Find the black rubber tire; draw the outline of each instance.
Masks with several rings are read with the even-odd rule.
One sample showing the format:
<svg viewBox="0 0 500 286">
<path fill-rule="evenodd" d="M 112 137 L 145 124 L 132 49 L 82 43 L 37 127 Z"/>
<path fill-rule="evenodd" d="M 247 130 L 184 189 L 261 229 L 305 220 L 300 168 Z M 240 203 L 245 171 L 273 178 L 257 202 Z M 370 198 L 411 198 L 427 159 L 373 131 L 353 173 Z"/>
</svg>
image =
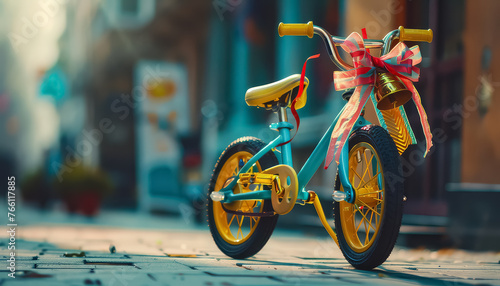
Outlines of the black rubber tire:
<svg viewBox="0 0 500 286">
<path fill-rule="evenodd" d="M 374 147 L 379 156 L 384 177 L 385 187 L 385 208 L 383 213 L 379 231 L 371 247 L 364 252 L 358 253 L 352 250 L 346 241 L 341 224 L 339 202 L 334 202 L 334 214 L 336 230 L 341 251 L 348 262 L 357 269 L 370 270 L 380 265 L 386 261 L 392 251 L 397 240 L 402 220 L 404 189 L 401 163 L 397 149 L 392 139 L 386 130 L 379 126 L 373 125 L 369 125 L 361 128 L 352 133 L 349 139 L 349 151 L 358 143 L 366 142 Z M 340 186 L 338 174 L 335 183 L 336 187 Z"/>
<path fill-rule="evenodd" d="M 256 229 L 248 240 L 238 245 L 233 245 L 225 241 L 220 235 L 215 224 L 213 213 L 213 203 L 209 196 L 214 189 L 216 182 L 222 167 L 227 160 L 234 154 L 242 151 L 246 151 L 254 155 L 266 145 L 262 140 L 254 137 L 242 137 L 232 142 L 221 155 L 215 166 L 210 182 L 208 190 L 207 205 L 207 214 L 210 231 L 215 242 L 219 249 L 228 256 L 237 259 L 244 259 L 252 256 L 259 252 L 264 246 L 272 234 L 276 225 L 279 215 L 275 215 L 270 217 L 261 217 Z M 277 158 L 271 150 L 263 156 L 258 162 L 263 170 L 279 164 Z M 268 212 L 273 211 L 271 200 L 263 200 L 263 211 Z"/>
</svg>

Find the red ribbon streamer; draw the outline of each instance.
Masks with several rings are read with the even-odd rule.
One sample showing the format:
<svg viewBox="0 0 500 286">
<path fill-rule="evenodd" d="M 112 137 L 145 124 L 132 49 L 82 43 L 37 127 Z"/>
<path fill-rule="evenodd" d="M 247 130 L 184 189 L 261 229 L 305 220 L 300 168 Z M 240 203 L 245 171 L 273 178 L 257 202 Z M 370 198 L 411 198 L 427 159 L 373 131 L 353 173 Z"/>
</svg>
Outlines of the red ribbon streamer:
<svg viewBox="0 0 500 286">
<path fill-rule="evenodd" d="M 366 28 L 362 28 L 362 35 L 363 39 L 367 39 L 367 33 Z M 368 49 L 365 50 L 367 51 L 365 52 L 370 53 L 370 50 Z"/>
<path fill-rule="evenodd" d="M 291 139 L 285 142 L 278 145 L 277 146 L 277 147 L 285 145 L 291 142 L 294 138 L 298 131 L 300 124 L 300 118 L 295 108 L 295 105 L 298 99 L 300 99 L 302 95 L 304 87 L 304 82 L 307 63 L 308 60 L 317 58 L 321 55 L 320 54 L 316 54 L 307 58 L 303 65 L 299 86 L 299 90 L 297 95 L 293 101 L 292 100 L 291 109 L 292 115 L 293 115 L 297 124 L 296 132 L 295 133 Z"/>
</svg>

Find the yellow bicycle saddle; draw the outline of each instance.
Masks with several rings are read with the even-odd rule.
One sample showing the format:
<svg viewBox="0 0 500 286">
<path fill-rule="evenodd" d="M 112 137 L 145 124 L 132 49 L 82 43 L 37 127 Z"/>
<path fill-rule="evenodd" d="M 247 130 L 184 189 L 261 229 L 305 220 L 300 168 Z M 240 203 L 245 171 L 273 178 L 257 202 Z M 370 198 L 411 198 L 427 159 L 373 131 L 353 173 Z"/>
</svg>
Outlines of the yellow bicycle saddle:
<svg viewBox="0 0 500 286">
<path fill-rule="evenodd" d="M 297 95 L 299 88 L 301 74 L 294 74 L 276 82 L 248 89 L 245 95 L 245 100 L 247 105 L 269 108 L 278 102 L 283 101 L 291 103 L 291 99 L 287 98 L 291 95 Z M 305 106 L 307 99 L 307 95 L 306 91 L 309 83 L 308 77 L 304 77 L 304 89 L 301 98 L 296 101 L 295 108 L 299 109 Z"/>
</svg>

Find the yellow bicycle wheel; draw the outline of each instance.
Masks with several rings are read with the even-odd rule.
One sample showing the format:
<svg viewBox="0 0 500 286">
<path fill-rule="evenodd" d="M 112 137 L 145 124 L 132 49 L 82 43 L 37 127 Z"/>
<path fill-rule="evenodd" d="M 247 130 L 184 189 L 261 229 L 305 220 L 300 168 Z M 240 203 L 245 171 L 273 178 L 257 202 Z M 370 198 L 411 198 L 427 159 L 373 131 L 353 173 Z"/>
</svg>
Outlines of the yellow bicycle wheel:
<svg viewBox="0 0 500 286">
<path fill-rule="evenodd" d="M 373 146 L 365 142 L 359 142 L 349 151 L 349 179 L 356 191 L 356 196 L 353 204 L 343 201 L 339 203 L 340 218 L 346 241 L 352 250 L 359 253 L 364 252 L 372 246 L 380 228 L 384 209 L 384 189 L 383 176 L 380 164 L 380 159 Z"/>
<path fill-rule="evenodd" d="M 395 145 L 388 133 L 382 128 L 378 126 L 366 126 L 354 132 L 349 139 L 349 180 L 354 189 L 354 198 L 352 202 L 343 201 L 335 203 L 334 211 L 335 219 L 335 225 L 339 239 L 339 245 L 346 259 L 355 267 L 361 269 L 371 269 L 383 263 L 391 253 L 398 235 L 402 216 L 403 188 L 399 155 Z"/>
<path fill-rule="evenodd" d="M 249 216 L 227 213 L 223 208 L 221 202 L 213 202 L 213 214 L 216 227 L 218 232 L 225 241 L 231 244 L 236 245 L 244 243 L 254 232 L 259 223 L 260 217 Z M 244 165 L 253 155 L 247 151 L 241 151 L 234 154 L 228 159 L 224 163 L 220 171 L 216 181 L 214 192 L 217 192 L 234 179 L 238 180 L 235 176 L 239 173 L 240 166 Z M 238 201 L 227 204 L 225 204 L 225 208 L 234 211 L 245 213 L 257 213 L 262 212 L 263 200 L 247 200 L 243 201 Z M 263 171 L 258 161 L 247 173 L 251 173 Z M 239 193 L 238 188 L 233 193 Z"/>
<path fill-rule="evenodd" d="M 231 257 L 241 259 L 254 255 L 263 247 L 271 235 L 278 219 L 278 215 L 264 217 L 245 215 L 243 213 L 267 213 L 272 212 L 272 203 L 268 200 L 247 200 L 228 203 L 215 202 L 210 199 L 210 193 L 219 191 L 233 181 L 238 179 L 237 174 L 242 166 L 265 145 L 262 141 L 251 137 L 244 137 L 235 141 L 227 147 L 220 157 L 215 167 L 209 187 L 208 194 L 207 213 L 210 230 L 215 242 L 221 251 Z M 276 157 L 273 153 L 269 152 L 253 165 L 248 172 L 258 172 L 278 164 Z M 264 186 L 253 184 L 245 191 L 236 186 L 233 190 L 234 193 L 262 190 Z"/>
</svg>

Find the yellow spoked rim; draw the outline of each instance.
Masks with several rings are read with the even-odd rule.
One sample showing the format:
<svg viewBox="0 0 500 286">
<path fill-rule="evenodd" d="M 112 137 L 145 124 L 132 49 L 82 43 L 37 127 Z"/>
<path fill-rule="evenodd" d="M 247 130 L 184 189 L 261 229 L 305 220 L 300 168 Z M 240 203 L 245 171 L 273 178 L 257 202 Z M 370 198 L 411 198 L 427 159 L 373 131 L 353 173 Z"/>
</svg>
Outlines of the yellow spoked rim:
<svg viewBox="0 0 500 286">
<path fill-rule="evenodd" d="M 352 250 L 358 253 L 368 250 L 373 244 L 379 232 L 384 211 L 385 193 L 385 188 L 383 172 L 379 157 L 373 146 L 365 142 L 360 142 L 353 147 L 349 153 L 349 179 L 355 191 L 356 196 L 354 204 L 343 201 L 339 202 L 340 210 L 340 217 L 342 226 L 342 230 L 347 243 Z"/>
<path fill-rule="evenodd" d="M 239 215 L 227 213 L 222 207 L 221 203 L 213 201 L 213 211 L 214 219 L 218 232 L 225 241 L 231 244 L 236 245 L 241 244 L 248 240 L 254 232 L 261 218 L 259 217 Z M 217 192 L 235 176 L 238 174 L 240 167 L 244 165 L 253 155 L 245 151 L 240 151 L 233 155 L 226 161 L 221 169 L 216 182 L 214 192 Z M 226 209 L 243 212 L 250 212 L 254 213 L 261 212 L 263 207 L 263 200 L 246 200 L 244 201 L 237 201 L 224 205 Z M 249 173 L 262 171 L 260 164 L 257 162 L 250 168 Z M 252 185 L 249 189 L 254 190 L 261 189 L 261 186 Z M 234 193 L 242 191 L 236 185 Z"/>
</svg>

